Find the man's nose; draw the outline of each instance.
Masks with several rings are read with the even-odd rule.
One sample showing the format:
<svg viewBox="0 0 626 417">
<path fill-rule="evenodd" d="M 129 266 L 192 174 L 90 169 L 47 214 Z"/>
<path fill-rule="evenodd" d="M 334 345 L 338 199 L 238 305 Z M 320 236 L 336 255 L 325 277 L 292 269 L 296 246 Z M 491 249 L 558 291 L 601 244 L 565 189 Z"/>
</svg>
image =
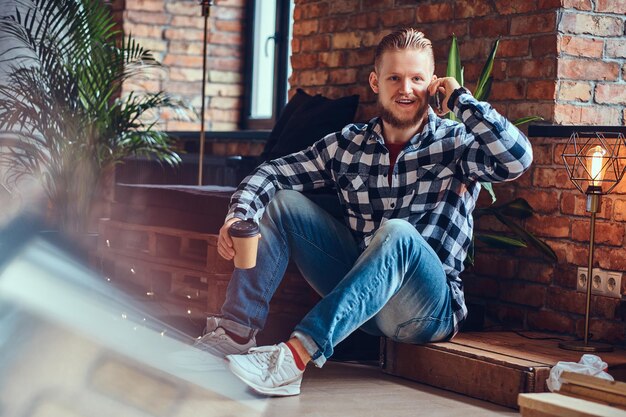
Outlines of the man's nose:
<svg viewBox="0 0 626 417">
<path fill-rule="evenodd" d="M 405 94 L 409 94 L 413 91 L 412 90 L 411 80 L 408 78 L 404 79 L 403 79 L 400 86 L 400 92 Z"/>
</svg>

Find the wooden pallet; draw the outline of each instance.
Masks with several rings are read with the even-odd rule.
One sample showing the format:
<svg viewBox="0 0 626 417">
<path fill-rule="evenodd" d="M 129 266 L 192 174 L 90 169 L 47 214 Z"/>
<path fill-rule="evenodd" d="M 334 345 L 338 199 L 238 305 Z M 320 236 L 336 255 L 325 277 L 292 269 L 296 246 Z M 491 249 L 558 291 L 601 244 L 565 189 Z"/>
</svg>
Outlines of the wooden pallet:
<svg viewBox="0 0 626 417">
<path fill-rule="evenodd" d="M 382 354 L 383 370 L 388 373 L 492 402 L 512 408 L 518 408 L 517 399 L 519 393 L 538 393 L 547 391 L 546 382 L 550 369 L 559 361 L 579 362 L 581 353 L 558 349 L 558 341 L 552 340 L 529 339 L 512 332 L 472 332 L 458 334 L 451 342 L 435 343 L 423 345 L 413 345 L 397 343 L 390 340 L 385 340 Z M 619 350 L 614 352 L 601 354 L 602 359 L 609 364 L 609 372 L 615 376 L 622 375 L 626 365 L 626 352 Z M 544 337 L 547 335 L 534 333 L 531 337 Z"/>
</svg>

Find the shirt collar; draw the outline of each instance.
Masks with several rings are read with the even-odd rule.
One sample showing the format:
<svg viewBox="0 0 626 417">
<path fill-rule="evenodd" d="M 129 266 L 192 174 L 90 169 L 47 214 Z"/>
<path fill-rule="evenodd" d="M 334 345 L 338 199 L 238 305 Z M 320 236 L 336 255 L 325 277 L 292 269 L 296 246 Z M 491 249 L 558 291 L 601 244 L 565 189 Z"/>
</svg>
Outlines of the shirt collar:
<svg viewBox="0 0 626 417">
<path fill-rule="evenodd" d="M 414 147 L 420 144 L 424 139 L 432 136 L 436 130 L 436 120 L 438 117 L 434 112 L 430 106 L 428 108 L 428 119 L 423 128 L 422 131 L 413 136 L 409 141 L 412 147 Z M 382 134 L 382 119 L 379 117 L 374 117 L 369 121 L 367 129 L 369 136 L 369 140 L 377 142 L 384 146 L 384 140 Z"/>
</svg>

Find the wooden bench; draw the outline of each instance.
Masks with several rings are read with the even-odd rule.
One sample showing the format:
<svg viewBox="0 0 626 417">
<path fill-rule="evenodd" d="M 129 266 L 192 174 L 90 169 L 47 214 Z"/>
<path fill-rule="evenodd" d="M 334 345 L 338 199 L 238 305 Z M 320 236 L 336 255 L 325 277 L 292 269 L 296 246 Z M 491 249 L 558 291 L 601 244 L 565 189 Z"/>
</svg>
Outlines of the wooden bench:
<svg viewBox="0 0 626 417">
<path fill-rule="evenodd" d="M 548 391 L 546 383 L 550 370 L 558 361 L 578 362 L 583 353 L 563 350 L 558 347 L 558 340 L 542 340 L 553 335 L 538 333 L 524 333 L 528 338 L 513 332 L 470 332 L 458 334 L 451 342 L 434 343 L 423 345 L 412 345 L 396 343 L 389 340 L 384 341 L 381 355 L 382 367 L 385 373 L 406 378 L 512 408 L 517 408 L 518 393 L 538 393 Z M 608 372 L 618 380 L 626 380 L 626 350 L 617 350 L 613 352 L 597 354 L 610 365 Z"/>
</svg>

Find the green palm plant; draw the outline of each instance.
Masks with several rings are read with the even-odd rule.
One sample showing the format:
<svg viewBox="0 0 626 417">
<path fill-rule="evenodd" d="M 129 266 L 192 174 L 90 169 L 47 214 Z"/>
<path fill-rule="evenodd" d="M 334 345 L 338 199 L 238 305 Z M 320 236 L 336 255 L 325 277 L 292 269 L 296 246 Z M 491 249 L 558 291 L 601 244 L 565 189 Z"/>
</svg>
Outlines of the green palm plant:
<svg viewBox="0 0 626 417">
<path fill-rule="evenodd" d="M 552 261 L 556 261 L 557 257 L 554 251 L 546 244 L 517 223 L 512 219 L 525 219 L 534 215 L 534 210 L 526 200 L 519 198 L 501 205 L 475 209 L 474 214 L 475 219 L 488 215 L 493 216 L 510 229 L 513 235 L 509 236 L 478 232 L 474 233 L 473 240 L 477 239 L 492 247 L 505 248 L 517 248 L 531 246 Z M 493 82 L 492 71 L 499 43 L 499 38 L 493 44 L 489 55 L 482 69 L 473 94 L 477 100 L 486 101 L 490 94 Z M 464 70 L 461 62 L 457 38 L 453 34 L 448 60 L 446 75 L 455 78 L 463 87 L 464 83 Z M 527 116 L 511 122 L 517 126 L 537 120 L 544 120 L 539 116 Z M 481 183 L 482 187 L 488 191 L 492 199 L 492 204 L 496 202 L 496 197 L 491 183 Z M 473 264 L 474 258 L 474 246 L 473 241 L 465 263 Z M 451 111 L 447 116 L 455 121 L 454 115 Z"/>
<path fill-rule="evenodd" d="M 188 118 L 190 114 L 184 106 L 160 92 L 155 94 L 140 94 L 130 93 L 120 97 L 123 83 L 129 80 L 145 77 L 159 64 L 150 52 L 116 29 L 108 6 L 99 0 L 23 0 L 15 3 L 15 9 L 0 18 L 0 60 L 5 72 L 0 88 L 0 164 L 3 174 L 3 185 L 16 193 L 25 177 L 35 177 L 44 189 L 55 214 L 59 229 L 72 234 L 84 231 L 93 196 L 102 174 L 130 155 L 151 155 L 168 164 L 175 165 L 180 161 L 168 136 L 156 128 L 155 111 L 170 106 L 179 117 Z"/>
</svg>

